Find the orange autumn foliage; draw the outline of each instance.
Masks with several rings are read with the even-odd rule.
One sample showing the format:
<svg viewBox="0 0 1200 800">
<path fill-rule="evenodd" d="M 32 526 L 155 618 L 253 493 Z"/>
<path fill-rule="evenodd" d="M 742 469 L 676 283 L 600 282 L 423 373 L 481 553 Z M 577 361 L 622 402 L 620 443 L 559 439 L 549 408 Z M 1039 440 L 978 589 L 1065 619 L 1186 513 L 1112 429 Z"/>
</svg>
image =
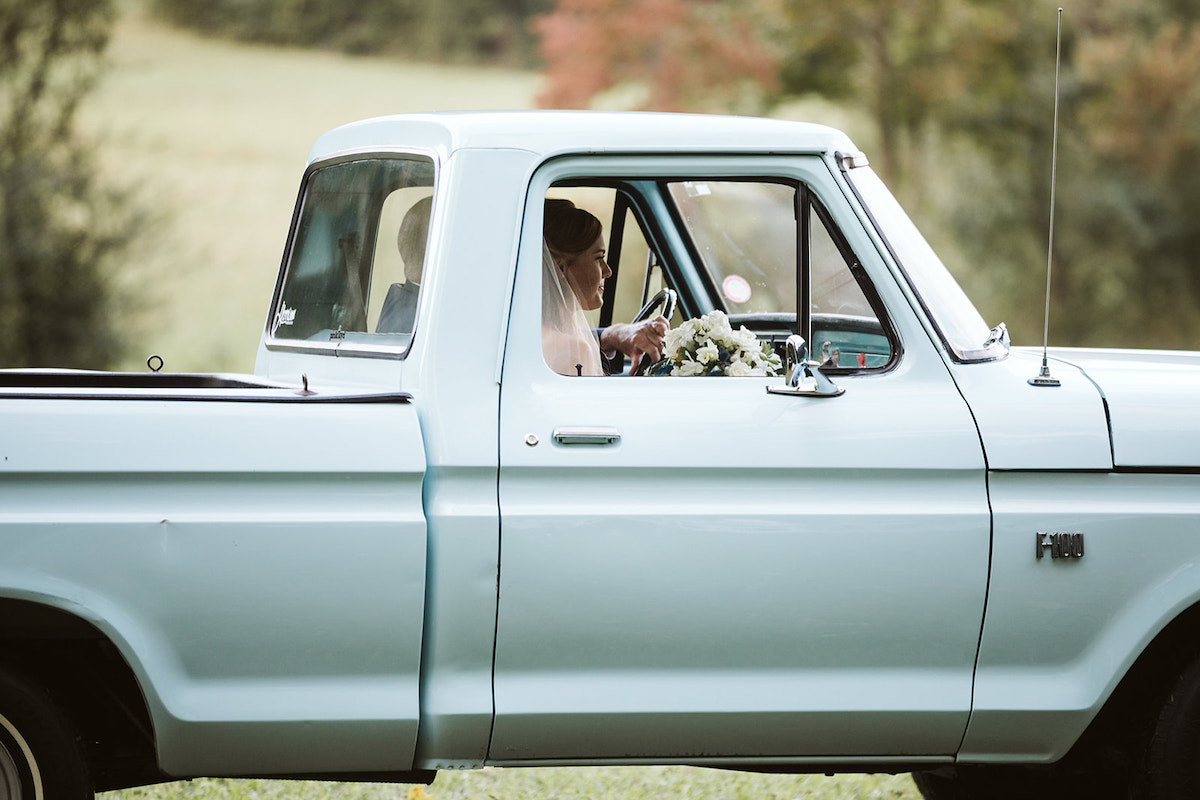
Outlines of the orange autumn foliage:
<svg viewBox="0 0 1200 800">
<path fill-rule="evenodd" d="M 758 38 L 749 20 L 730 4 L 713 0 L 559 0 L 553 10 L 532 20 L 532 28 L 539 37 L 547 86 L 538 98 L 539 106 L 550 108 L 586 108 L 600 94 L 621 85 L 635 84 L 646 91 L 642 109 L 665 111 L 712 111 L 747 107 L 776 82 L 776 64 Z"/>
</svg>

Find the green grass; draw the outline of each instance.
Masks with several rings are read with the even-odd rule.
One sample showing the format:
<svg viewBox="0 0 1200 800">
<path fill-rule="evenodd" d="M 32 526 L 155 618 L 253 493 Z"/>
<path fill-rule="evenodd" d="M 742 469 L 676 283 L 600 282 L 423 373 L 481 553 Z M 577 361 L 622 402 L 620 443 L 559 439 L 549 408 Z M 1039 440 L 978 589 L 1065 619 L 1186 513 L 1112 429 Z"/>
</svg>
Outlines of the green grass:
<svg viewBox="0 0 1200 800">
<path fill-rule="evenodd" d="M 323 800 L 328 797 L 343 800 L 586 800 L 601 798 L 605 800 L 918 800 L 920 796 L 908 776 L 873 775 L 809 776 L 768 775 L 682 767 L 593 767 L 585 768 L 495 769 L 464 772 L 441 772 L 431 787 L 258 780 L 200 780 L 101 794 L 102 800 L 251 800 Z"/>
</svg>

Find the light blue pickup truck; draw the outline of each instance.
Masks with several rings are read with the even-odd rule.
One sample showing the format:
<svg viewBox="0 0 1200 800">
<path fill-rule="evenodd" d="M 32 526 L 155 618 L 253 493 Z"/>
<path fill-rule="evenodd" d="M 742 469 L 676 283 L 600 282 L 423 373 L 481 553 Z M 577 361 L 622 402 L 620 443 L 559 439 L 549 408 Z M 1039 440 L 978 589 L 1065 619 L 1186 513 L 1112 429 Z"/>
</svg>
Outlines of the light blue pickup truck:
<svg viewBox="0 0 1200 800">
<path fill-rule="evenodd" d="M 310 154 L 252 376 L 38 370 L 0 373 L 0 798 L 89 798 L 96 791 L 199 775 L 428 781 L 436 771 L 512 765 L 682 764 L 784 772 L 912 772 L 926 797 L 1198 797 L 1200 781 L 1200 353 L 1049 349 L 1010 348 L 1005 328 L 985 323 L 850 140 L 828 127 L 762 119 L 557 112 L 385 116 L 326 133 Z M 572 289 L 604 372 L 552 368 L 549 289 L 566 269 L 546 227 L 547 198 L 569 201 L 602 223 L 603 283 Z M 673 325 L 655 365 L 626 363 L 603 337 L 636 317 Z M 737 361 L 724 336 L 763 345 L 758 367 Z"/>
</svg>

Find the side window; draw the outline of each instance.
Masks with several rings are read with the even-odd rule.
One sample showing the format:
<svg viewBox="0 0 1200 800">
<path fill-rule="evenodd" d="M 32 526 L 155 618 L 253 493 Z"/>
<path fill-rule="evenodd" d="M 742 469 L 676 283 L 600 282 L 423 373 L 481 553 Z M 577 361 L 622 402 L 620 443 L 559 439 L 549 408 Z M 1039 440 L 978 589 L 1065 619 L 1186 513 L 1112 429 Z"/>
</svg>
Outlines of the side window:
<svg viewBox="0 0 1200 800">
<path fill-rule="evenodd" d="M 550 368 L 565 375 L 615 374 L 627 368 L 617 360 L 595 364 L 596 331 L 633 319 L 647 298 L 667 286 L 679 294 L 663 361 L 647 370 L 648 375 L 775 375 L 788 336 L 799 332 L 809 344 L 810 357 L 843 372 L 884 368 L 891 363 L 895 348 L 881 306 L 854 253 L 812 191 L 797 181 L 760 179 L 661 179 L 632 177 L 594 186 L 577 179 L 553 186 L 547 194 L 543 293 L 543 353 Z M 565 260 L 551 241 L 579 209 L 592 219 L 583 241 L 560 245 L 574 253 L 591 245 L 599 230 L 598 253 L 568 262 L 579 267 L 564 271 Z M 555 203 L 570 206 L 565 218 L 550 208 Z M 575 285 L 566 283 L 566 275 L 581 276 Z"/>
<path fill-rule="evenodd" d="M 405 351 L 412 337 L 425 257 L 434 179 L 434 165 L 428 158 L 365 158 L 320 168 L 310 173 L 289 254 L 289 260 L 272 318 L 270 336 L 277 341 L 303 342 L 324 348 Z"/>
<path fill-rule="evenodd" d="M 810 204 L 808 209 L 810 238 L 809 246 L 811 265 L 810 297 L 811 319 L 811 351 L 813 356 L 834 367 L 846 369 L 864 369 L 885 367 L 892 359 L 892 347 L 881 320 L 863 288 L 866 281 L 857 262 L 830 222 L 825 220 L 818 207 Z"/>
</svg>

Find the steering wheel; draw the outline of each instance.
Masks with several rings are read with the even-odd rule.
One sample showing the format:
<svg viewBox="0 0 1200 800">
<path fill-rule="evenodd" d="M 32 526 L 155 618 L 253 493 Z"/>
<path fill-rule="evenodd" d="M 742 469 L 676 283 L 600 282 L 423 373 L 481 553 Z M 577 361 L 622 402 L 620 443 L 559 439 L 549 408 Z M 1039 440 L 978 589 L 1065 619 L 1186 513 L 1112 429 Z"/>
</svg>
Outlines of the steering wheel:
<svg viewBox="0 0 1200 800">
<path fill-rule="evenodd" d="M 670 320 L 677 304 L 677 293 L 672 289 L 664 287 L 652 297 L 646 303 L 633 318 L 632 323 L 640 322 L 655 316 L 654 312 L 657 308 L 662 307 L 661 315 Z"/>
<path fill-rule="evenodd" d="M 677 293 L 672 289 L 665 287 L 652 297 L 638 312 L 633 319 L 631 323 L 637 323 L 651 318 L 660 314 L 669 320 L 674 312 L 677 304 Z M 648 355 L 643 355 L 641 360 L 635 369 L 631 374 L 635 376 L 643 375 L 652 363 Z M 661 312 L 657 311 L 661 306 Z"/>
</svg>

